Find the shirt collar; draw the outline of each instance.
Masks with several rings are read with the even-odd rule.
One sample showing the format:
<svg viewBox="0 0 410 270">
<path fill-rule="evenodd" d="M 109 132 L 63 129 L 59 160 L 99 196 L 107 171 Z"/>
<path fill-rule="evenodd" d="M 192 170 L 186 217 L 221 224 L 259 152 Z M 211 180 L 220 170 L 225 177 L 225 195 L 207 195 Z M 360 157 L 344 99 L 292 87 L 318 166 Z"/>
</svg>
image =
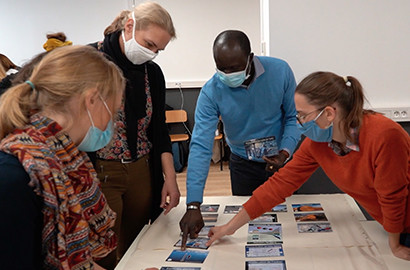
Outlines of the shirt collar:
<svg viewBox="0 0 410 270">
<path fill-rule="evenodd" d="M 264 68 L 257 56 L 254 56 L 252 61 L 254 65 L 255 71 L 255 72 L 254 76 L 252 80 L 247 87 L 245 84 L 240 86 L 243 87 L 247 89 L 249 89 L 250 85 L 260 76 L 265 72 Z"/>
<path fill-rule="evenodd" d="M 358 130 L 357 128 L 354 128 L 350 129 L 350 134 L 352 138 L 354 138 L 355 143 L 348 140 L 346 141 L 346 145 L 344 146 L 338 142 L 332 140 L 328 145 L 337 155 L 343 156 L 347 154 L 352 151 L 354 151 L 359 152 L 360 150 L 358 143 Z"/>
</svg>

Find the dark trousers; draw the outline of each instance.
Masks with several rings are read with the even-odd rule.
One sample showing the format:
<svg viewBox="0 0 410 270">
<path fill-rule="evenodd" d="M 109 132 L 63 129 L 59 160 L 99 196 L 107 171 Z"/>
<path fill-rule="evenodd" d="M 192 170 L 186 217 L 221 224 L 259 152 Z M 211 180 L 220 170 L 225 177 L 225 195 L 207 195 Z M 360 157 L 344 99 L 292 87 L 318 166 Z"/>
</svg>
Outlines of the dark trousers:
<svg viewBox="0 0 410 270">
<path fill-rule="evenodd" d="M 114 269 L 118 261 L 125 253 L 143 227 L 149 222 L 152 197 L 152 189 L 150 169 L 149 170 L 148 154 L 134 162 L 125 164 L 118 161 L 113 161 L 97 160 L 96 165 L 96 170 L 101 183 L 102 190 L 111 209 L 117 213 L 117 217 L 113 229 L 118 237 L 118 248 L 104 258 L 96 263 L 109 270 Z"/>
<path fill-rule="evenodd" d="M 230 169 L 231 185 L 232 195 L 239 196 L 250 196 L 254 190 L 266 181 L 266 180 L 274 174 L 265 170 L 266 163 L 256 162 L 244 159 L 232 153 L 231 152 L 229 165 Z"/>
</svg>

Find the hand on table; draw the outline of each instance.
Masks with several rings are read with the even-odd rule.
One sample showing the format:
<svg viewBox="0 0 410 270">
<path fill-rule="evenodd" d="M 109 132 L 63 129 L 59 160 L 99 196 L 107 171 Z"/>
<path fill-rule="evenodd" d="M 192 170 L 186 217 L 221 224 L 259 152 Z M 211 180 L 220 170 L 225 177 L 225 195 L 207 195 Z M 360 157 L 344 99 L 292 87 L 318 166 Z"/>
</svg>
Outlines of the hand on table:
<svg viewBox="0 0 410 270">
<path fill-rule="evenodd" d="M 181 250 L 185 250 L 186 248 L 186 244 L 188 236 L 188 234 L 191 239 L 197 238 L 198 234 L 202 228 L 203 228 L 204 224 L 201 212 L 200 211 L 200 203 L 196 202 L 194 202 L 187 205 L 193 205 L 197 207 L 197 209 L 187 209 L 186 213 L 185 213 L 180 222 L 180 228 L 183 234 L 182 237 Z"/>
<path fill-rule="evenodd" d="M 263 156 L 263 160 L 267 162 L 265 170 L 270 172 L 274 172 L 278 171 L 281 167 L 283 167 L 286 160 L 288 159 L 289 155 L 286 151 L 282 150 L 281 150 L 278 155 L 273 156 L 269 157 Z"/>
</svg>

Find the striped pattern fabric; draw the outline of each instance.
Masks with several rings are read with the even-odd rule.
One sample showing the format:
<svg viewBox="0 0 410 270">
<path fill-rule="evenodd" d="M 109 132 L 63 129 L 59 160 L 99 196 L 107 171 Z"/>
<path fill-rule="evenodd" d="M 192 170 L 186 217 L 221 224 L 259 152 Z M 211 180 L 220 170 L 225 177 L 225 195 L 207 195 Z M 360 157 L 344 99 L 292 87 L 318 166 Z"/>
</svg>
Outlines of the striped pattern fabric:
<svg viewBox="0 0 410 270">
<path fill-rule="evenodd" d="M 30 177 L 29 185 L 33 187 L 35 192 L 43 198 L 44 202 L 42 211 L 43 215 L 42 248 L 44 259 L 44 269 L 93 269 L 93 261 L 103 257 L 116 248 L 117 240 L 111 228 L 114 224 L 116 215 L 109 207 L 99 185 L 96 173 L 87 155 L 83 152 L 79 151 L 71 140 L 58 124 L 49 118 L 37 114 L 31 117 L 31 123 L 22 129 L 17 129 L 1 141 L 0 150 L 13 155 L 17 157 Z"/>
</svg>

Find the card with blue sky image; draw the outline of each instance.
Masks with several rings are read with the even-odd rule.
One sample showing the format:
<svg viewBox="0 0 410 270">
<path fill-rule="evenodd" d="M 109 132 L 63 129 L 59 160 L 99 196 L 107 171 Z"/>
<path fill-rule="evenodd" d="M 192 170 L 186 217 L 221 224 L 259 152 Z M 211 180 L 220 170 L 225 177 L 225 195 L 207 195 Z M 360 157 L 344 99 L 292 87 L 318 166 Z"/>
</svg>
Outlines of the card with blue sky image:
<svg viewBox="0 0 410 270">
<path fill-rule="evenodd" d="M 178 249 L 177 250 L 173 250 L 169 256 L 165 261 L 182 262 L 199 263 L 203 263 L 209 253 L 209 251 L 205 251 L 187 250 L 183 251 Z"/>
<path fill-rule="evenodd" d="M 209 238 L 203 238 L 197 237 L 199 238 L 193 239 L 188 238 L 186 243 L 186 247 L 189 248 L 206 249 L 208 249 L 208 245 L 207 247 L 206 244 L 209 240 Z M 181 247 L 182 240 L 180 238 L 177 243 L 173 246 L 177 247 Z"/>
</svg>

